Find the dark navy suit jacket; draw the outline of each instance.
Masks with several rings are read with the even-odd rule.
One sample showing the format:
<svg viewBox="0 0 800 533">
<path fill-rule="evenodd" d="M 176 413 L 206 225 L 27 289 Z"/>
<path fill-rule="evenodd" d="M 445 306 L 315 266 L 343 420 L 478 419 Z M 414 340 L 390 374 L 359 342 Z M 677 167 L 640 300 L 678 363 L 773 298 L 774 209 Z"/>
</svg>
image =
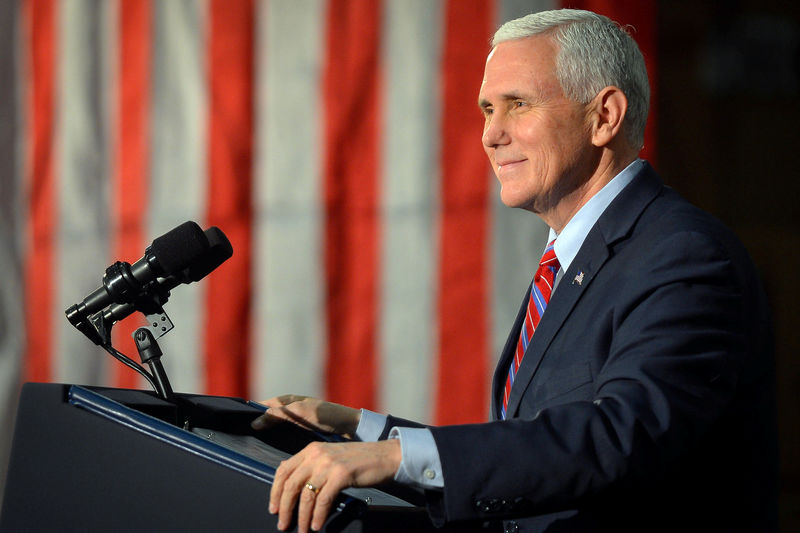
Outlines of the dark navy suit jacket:
<svg viewBox="0 0 800 533">
<path fill-rule="evenodd" d="M 752 262 L 735 236 L 713 217 L 694 207 L 664 185 L 648 164 L 599 217 L 556 289 L 521 364 L 508 404 L 509 420 L 497 421 L 506 374 L 525 311 L 526 294 L 493 378 L 492 422 L 431 428 L 441 459 L 446 488 L 428 493 L 428 507 L 434 522 L 481 521 L 505 526 L 506 531 L 769 531 L 777 529 L 777 456 L 772 345 L 767 304 Z M 390 416 L 386 428 L 409 423 Z"/>
</svg>

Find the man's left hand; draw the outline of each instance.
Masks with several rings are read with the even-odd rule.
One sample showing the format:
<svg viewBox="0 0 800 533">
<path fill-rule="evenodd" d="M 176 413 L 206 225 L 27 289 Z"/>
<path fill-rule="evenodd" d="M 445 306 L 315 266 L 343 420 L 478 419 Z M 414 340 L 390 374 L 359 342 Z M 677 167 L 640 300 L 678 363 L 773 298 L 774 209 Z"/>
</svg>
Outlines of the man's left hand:
<svg viewBox="0 0 800 533">
<path fill-rule="evenodd" d="M 276 472 L 270 495 L 269 512 L 279 514 L 278 528 L 285 531 L 290 525 L 294 507 L 298 508 L 297 533 L 306 533 L 310 527 L 317 531 L 322 528 L 338 493 L 345 488 L 374 486 L 392 479 L 399 468 L 402 454 L 399 440 L 392 439 L 378 442 L 362 442 L 330 443 L 314 442 L 292 457 L 282 462 Z"/>
</svg>

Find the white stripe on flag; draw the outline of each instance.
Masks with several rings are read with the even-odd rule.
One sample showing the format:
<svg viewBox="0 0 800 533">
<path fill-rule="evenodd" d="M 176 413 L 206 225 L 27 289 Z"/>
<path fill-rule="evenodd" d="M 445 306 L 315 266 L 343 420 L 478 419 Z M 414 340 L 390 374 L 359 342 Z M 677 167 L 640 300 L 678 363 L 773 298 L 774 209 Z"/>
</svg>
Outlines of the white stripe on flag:
<svg viewBox="0 0 800 533">
<path fill-rule="evenodd" d="M 205 229 L 207 186 L 207 127 L 206 12 L 206 3 L 192 0 L 154 2 L 152 65 L 151 164 L 148 225 L 152 239 L 188 220 L 196 221 Z M 202 330 L 206 310 L 203 306 L 205 285 L 203 281 L 174 289 L 165 309 L 176 328 L 158 341 L 164 353 L 162 361 L 174 389 L 183 392 L 204 392 Z"/>
<path fill-rule="evenodd" d="M 251 389 L 258 399 L 291 392 L 320 396 L 323 391 L 324 352 L 325 342 L 322 238 L 321 143 L 322 133 L 321 74 L 326 20 L 324 3 L 319 0 L 259 3 L 257 34 L 256 140 L 255 201 L 254 330 L 255 351 L 252 364 Z"/>
<path fill-rule="evenodd" d="M 110 70 L 108 66 L 111 50 L 108 33 L 109 3 L 98 0 L 70 0 L 61 3 L 57 29 L 60 54 L 57 95 L 57 153 L 55 177 L 57 184 L 57 230 L 56 257 L 52 270 L 55 275 L 54 326 L 56 331 L 53 380 L 71 383 L 105 383 L 109 357 L 76 331 L 64 316 L 64 310 L 100 285 L 104 269 L 109 265 L 109 182 L 108 178 L 110 139 L 108 112 L 110 103 Z"/>
<path fill-rule="evenodd" d="M 379 391 L 381 409 L 400 416 L 422 421 L 430 421 L 432 417 L 432 390 L 434 386 L 436 321 L 435 310 L 436 237 L 434 209 L 438 206 L 437 197 L 440 176 L 438 160 L 440 90 L 438 80 L 441 52 L 442 4 L 423 0 L 390 0 L 385 3 L 383 27 L 384 95 L 382 193 L 382 245 L 379 333 L 380 376 Z"/>
</svg>

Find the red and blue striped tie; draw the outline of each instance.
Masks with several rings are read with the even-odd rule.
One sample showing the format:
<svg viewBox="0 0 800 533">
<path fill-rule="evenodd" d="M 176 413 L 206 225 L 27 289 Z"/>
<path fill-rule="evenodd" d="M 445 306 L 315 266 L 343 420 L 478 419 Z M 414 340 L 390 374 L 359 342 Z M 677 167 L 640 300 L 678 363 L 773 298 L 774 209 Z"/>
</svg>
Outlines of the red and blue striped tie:
<svg viewBox="0 0 800 533">
<path fill-rule="evenodd" d="M 559 261 L 554 253 L 554 239 L 547 246 L 541 259 L 531 287 L 530 295 L 525 318 L 522 325 L 518 342 L 513 360 L 510 365 L 505 386 L 500 418 L 505 419 L 509 396 L 519 367 L 543 313 L 549 302 L 553 288 L 556 275 L 560 267 Z"/>
</svg>

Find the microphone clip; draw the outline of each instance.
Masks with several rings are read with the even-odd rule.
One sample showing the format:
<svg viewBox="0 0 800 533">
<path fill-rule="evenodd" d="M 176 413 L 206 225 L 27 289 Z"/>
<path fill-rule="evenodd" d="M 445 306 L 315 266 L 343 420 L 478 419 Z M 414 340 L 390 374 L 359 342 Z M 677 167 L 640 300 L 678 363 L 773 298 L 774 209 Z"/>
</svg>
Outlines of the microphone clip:
<svg viewBox="0 0 800 533">
<path fill-rule="evenodd" d="M 150 368 L 154 382 L 154 386 L 159 396 L 165 400 L 170 401 L 175 397 L 166 373 L 160 361 L 160 359 L 163 354 L 152 333 L 151 329 L 145 327 L 141 327 L 134 332 L 133 337 L 141 360 L 143 364 L 147 364 Z"/>
<path fill-rule="evenodd" d="M 70 322 L 96 345 L 111 345 L 111 330 L 115 322 L 119 320 L 122 315 L 126 316 L 135 311 L 141 312 L 145 317 L 147 325 L 143 327 L 149 330 L 155 338 L 160 338 L 174 328 L 173 323 L 162 306 L 167 303 L 170 292 L 155 282 L 149 284 L 128 304 L 111 304 L 104 309 L 88 316 L 82 316 L 76 305 L 67 310 L 66 314 Z"/>
<path fill-rule="evenodd" d="M 103 284 L 107 293 L 111 296 L 112 300 L 117 303 L 123 303 L 131 301 L 136 297 L 135 294 L 143 290 L 143 286 L 134 277 L 131 270 L 131 266 L 128 262 L 117 261 L 106 269 L 103 279 Z"/>
</svg>

